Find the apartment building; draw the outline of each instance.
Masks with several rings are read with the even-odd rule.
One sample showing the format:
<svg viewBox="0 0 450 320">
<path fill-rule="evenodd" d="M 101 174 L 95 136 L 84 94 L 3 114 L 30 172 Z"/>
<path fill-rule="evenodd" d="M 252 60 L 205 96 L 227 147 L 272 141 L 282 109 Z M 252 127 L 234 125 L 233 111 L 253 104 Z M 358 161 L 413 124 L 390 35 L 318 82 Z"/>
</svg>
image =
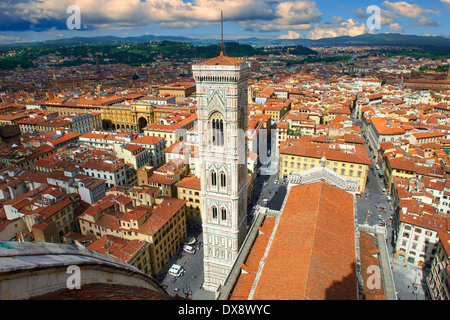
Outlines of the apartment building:
<svg viewBox="0 0 450 320">
<path fill-rule="evenodd" d="M 185 82 L 174 82 L 176 83 L 172 83 L 161 86 L 158 89 L 158 93 L 161 97 L 167 94 L 171 96 L 174 96 L 176 100 L 176 103 L 180 103 L 182 102 L 196 92 L 196 87 L 195 83 Z"/>
<path fill-rule="evenodd" d="M 56 152 L 55 148 L 47 144 L 44 144 L 39 146 L 33 147 L 29 147 L 25 148 L 18 146 L 14 146 L 14 145 L 9 148 L 4 149 L 0 151 L 0 161 L 8 165 L 12 165 L 17 167 L 26 168 L 30 168 L 35 161 L 42 159 Z"/>
<path fill-rule="evenodd" d="M 148 161 L 148 165 L 157 168 L 161 166 L 164 162 L 164 150 L 166 142 L 164 137 L 144 136 L 133 140 L 128 144 L 133 145 L 139 145 L 143 147 L 148 150 L 148 154 L 149 158 Z"/>
<path fill-rule="evenodd" d="M 187 113 L 173 113 L 160 120 L 160 122 L 151 124 L 143 128 L 144 134 L 145 136 L 156 137 L 161 137 L 165 138 L 166 143 L 165 147 L 168 147 L 177 141 L 181 141 L 185 140 L 185 132 L 193 128 L 196 122 L 197 118 L 197 114 Z"/>
<path fill-rule="evenodd" d="M 201 225 L 202 221 L 201 190 L 201 183 L 200 178 L 193 175 L 188 175 L 175 184 L 177 188 L 177 194 L 179 199 L 187 200 L 186 207 L 186 215 L 187 223 L 189 223 Z"/>
<path fill-rule="evenodd" d="M 411 136 L 411 143 L 415 145 L 420 146 L 427 143 L 439 143 L 440 141 L 441 140 L 446 138 L 446 134 L 442 132 L 436 131 L 429 131 L 425 132 L 413 132 Z"/>
<path fill-rule="evenodd" d="M 80 136 L 79 137 L 79 141 L 80 145 L 84 145 L 93 147 L 101 149 L 106 149 L 113 150 L 115 144 L 123 144 L 131 142 L 135 137 L 135 135 L 130 133 L 115 132 L 101 131 L 94 130 L 86 133 Z"/>
<path fill-rule="evenodd" d="M 136 170 L 142 167 L 150 164 L 150 154 L 149 150 L 139 145 L 131 144 L 114 144 L 113 147 L 115 154 L 118 158 L 123 159 L 125 163 L 132 165 Z"/>
<path fill-rule="evenodd" d="M 387 142 L 394 142 L 399 141 L 403 139 L 409 140 L 411 132 L 411 130 L 405 130 L 401 124 L 396 123 L 392 120 L 388 120 L 383 118 L 371 117 L 370 122 L 368 127 L 368 131 L 366 134 L 368 145 L 374 154 L 377 154 L 380 147 L 380 143 Z"/>
<path fill-rule="evenodd" d="M 430 263 L 435 253 L 436 247 L 439 240 L 438 230 L 447 225 L 446 221 L 439 216 L 435 214 L 435 208 L 423 204 L 419 205 L 418 199 L 406 199 L 400 201 L 399 226 L 397 233 L 397 238 L 394 256 L 394 259 L 407 262 L 420 267 Z"/>
<path fill-rule="evenodd" d="M 29 112 L 28 117 L 26 117 L 16 122 L 17 126 L 18 124 L 20 129 L 21 133 L 36 131 L 38 131 L 38 125 L 43 122 L 48 120 L 55 119 L 59 116 L 58 112 L 47 111 L 43 111 L 39 109 L 33 112 Z"/>
<path fill-rule="evenodd" d="M 356 179 L 359 183 L 359 194 L 364 193 L 369 170 L 370 160 L 368 154 L 364 145 L 336 144 L 320 144 L 305 142 L 290 141 L 285 143 L 280 146 L 280 166 L 279 179 L 287 179 L 291 173 L 302 172 L 309 170 L 320 165 L 320 161 L 325 155 L 326 161 L 326 166 L 330 168 L 335 172 L 344 178 Z"/>
<path fill-rule="evenodd" d="M 148 242 L 134 239 L 133 240 L 129 240 L 115 236 L 109 235 L 105 235 L 100 238 L 95 240 L 89 245 L 86 247 L 87 249 L 107 255 L 134 266 L 145 274 L 149 274 L 151 270 L 151 265 L 150 252 L 149 250 L 150 246 Z"/>
<path fill-rule="evenodd" d="M 158 106 L 161 105 L 175 105 L 176 103 L 176 97 L 167 93 L 162 96 L 146 96 L 139 99 L 140 102 L 143 102 Z"/>
<path fill-rule="evenodd" d="M 272 119 L 276 122 L 277 122 L 283 119 L 286 114 L 291 110 L 291 104 L 292 104 L 291 100 L 287 99 L 268 99 L 264 104 L 264 114 L 266 115 L 270 115 Z"/>
<path fill-rule="evenodd" d="M 77 144 L 78 140 L 82 133 L 71 132 L 64 130 L 58 129 L 54 131 L 48 131 L 35 138 L 30 140 L 37 140 L 36 143 L 37 146 L 43 143 L 45 143 L 57 149 L 65 146 Z"/>
<path fill-rule="evenodd" d="M 173 160 L 178 161 L 181 159 L 184 163 L 188 165 L 188 171 L 192 174 L 199 175 L 198 168 L 199 170 L 199 160 L 198 155 L 199 149 L 197 143 L 193 143 L 181 141 L 176 142 L 164 150 L 165 158 L 165 163 L 169 162 Z"/>
<path fill-rule="evenodd" d="M 149 254 L 150 266 L 148 272 L 154 275 L 158 274 L 163 266 L 167 263 L 172 255 L 180 249 L 186 236 L 186 212 L 185 214 L 186 201 L 174 198 L 166 197 L 157 198 L 153 207 L 145 206 L 128 207 L 124 210 L 117 201 L 117 197 L 111 195 L 106 197 L 90 208 L 77 218 L 79 220 L 81 233 L 84 235 L 91 235 L 100 238 L 106 235 L 110 235 L 129 240 L 137 240 L 149 243 Z M 131 202 L 131 198 L 120 195 L 119 197 L 128 198 Z M 116 201 L 110 201 L 114 198 Z"/>
<path fill-rule="evenodd" d="M 410 179 L 415 177 L 417 169 L 416 165 L 413 159 L 409 155 L 405 155 L 396 157 L 391 155 L 384 157 L 384 169 L 383 174 L 385 183 L 388 189 L 391 190 L 393 186 L 395 177 Z"/>
<path fill-rule="evenodd" d="M 123 159 L 119 159 L 114 156 L 110 156 L 102 159 L 90 159 L 83 163 L 82 169 L 84 174 L 93 177 L 105 180 L 107 187 L 110 188 L 116 186 L 126 186 L 128 182 L 126 172 L 127 167 Z"/>
<path fill-rule="evenodd" d="M 74 210 L 80 198 L 75 194 L 66 194 L 57 187 L 46 184 L 43 185 L 20 196 L 4 203 L 5 212 L 8 220 L 19 218 L 23 219 L 29 231 L 32 231 L 33 226 L 37 220 L 42 219 L 52 221 L 56 224 L 56 230 L 61 238 L 66 233 L 77 230 L 75 219 Z"/>
<path fill-rule="evenodd" d="M 187 172 L 188 166 L 182 159 L 173 159 L 154 171 L 147 180 L 148 185 L 157 187 L 161 189 L 161 195 L 169 197 L 177 197 L 177 192 L 176 183 L 180 181 Z"/>
<path fill-rule="evenodd" d="M 108 189 L 108 194 L 121 195 L 131 198 L 132 202 L 133 202 L 133 206 L 148 206 L 152 207 L 155 203 L 157 198 L 161 196 L 161 190 L 157 187 L 150 186 L 146 185 L 135 186 L 130 188 L 124 187 L 115 187 L 109 190 Z"/>
<path fill-rule="evenodd" d="M 429 295 L 432 300 L 450 300 L 450 276 L 449 272 L 450 262 L 450 246 L 449 248 L 450 240 L 448 228 L 446 225 L 445 230 L 439 230 L 438 232 L 439 240 L 437 245 L 435 254 L 432 260 L 429 274 L 426 278 L 426 282 Z"/>
</svg>

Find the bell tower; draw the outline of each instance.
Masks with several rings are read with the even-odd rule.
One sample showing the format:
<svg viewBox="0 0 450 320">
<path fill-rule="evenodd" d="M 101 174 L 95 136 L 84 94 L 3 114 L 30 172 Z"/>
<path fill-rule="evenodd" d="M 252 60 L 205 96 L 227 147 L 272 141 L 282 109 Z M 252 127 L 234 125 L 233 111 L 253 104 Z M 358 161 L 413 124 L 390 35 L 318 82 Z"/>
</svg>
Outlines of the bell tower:
<svg viewBox="0 0 450 320">
<path fill-rule="evenodd" d="M 199 144 L 199 154 L 202 206 L 202 219 L 204 250 L 204 278 L 203 289 L 207 291 L 215 291 L 220 284 L 224 281 L 231 269 L 246 235 L 247 209 L 247 120 L 249 64 L 242 60 L 226 56 L 222 50 L 219 56 L 193 66 L 193 73 L 196 83 Z"/>
</svg>

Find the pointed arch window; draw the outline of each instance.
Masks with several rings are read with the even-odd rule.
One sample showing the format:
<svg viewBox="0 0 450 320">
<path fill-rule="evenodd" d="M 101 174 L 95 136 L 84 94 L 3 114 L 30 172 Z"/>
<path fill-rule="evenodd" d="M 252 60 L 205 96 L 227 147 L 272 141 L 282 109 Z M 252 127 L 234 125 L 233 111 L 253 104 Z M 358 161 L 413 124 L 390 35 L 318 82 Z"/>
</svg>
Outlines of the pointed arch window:
<svg viewBox="0 0 450 320">
<path fill-rule="evenodd" d="M 220 187 L 222 188 L 226 188 L 227 183 L 226 179 L 227 181 L 227 177 L 225 173 L 223 172 L 221 172 L 220 175 Z"/>
<path fill-rule="evenodd" d="M 211 171 L 211 186 L 217 186 L 217 175 L 215 171 Z"/>
<path fill-rule="evenodd" d="M 210 130 L 211 142 L 213 146 L 223 146 L 224 144 L 224 121 L 222 115 L 218 112 L 216 112 L 211 116 L 210 121 Z"/>
<path fill-rule="evenodd" d="M 213 219 L 217 219 L 218 214 L 218 210 L 216 206 L 213 206 L 212 209 L 212 217 Z"/>
<path fill-rule="evenodd" d="M 222 208 L 221 211 L 221 219 L 223 220 L 227 220 L 227 210 L 224 208 Z"/>
</svg>

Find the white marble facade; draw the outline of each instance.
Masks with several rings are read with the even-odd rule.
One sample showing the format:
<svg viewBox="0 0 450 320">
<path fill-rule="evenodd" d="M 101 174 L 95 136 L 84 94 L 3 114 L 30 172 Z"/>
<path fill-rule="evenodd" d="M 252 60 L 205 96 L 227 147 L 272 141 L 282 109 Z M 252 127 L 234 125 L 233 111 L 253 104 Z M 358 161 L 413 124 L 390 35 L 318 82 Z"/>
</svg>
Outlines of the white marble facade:
<svg viewBox="0 0 450 320">
<path fill-rule="evenodd" d="M 207 291 L 215 291 L 225 279 L 231 269 L 246 235 L 247 199 L 247 140 L 246 136 L 247 126 L 248 80 L 249 64 L 222 55 L 207 62 L 193 66 L 193 72 L 196 82 L 197 98 L 199 152 L 199 170 L 201 181 L 202 211 L 202 219 L 204 250 L 204 281 L 203 288 Z"/>
</svg>

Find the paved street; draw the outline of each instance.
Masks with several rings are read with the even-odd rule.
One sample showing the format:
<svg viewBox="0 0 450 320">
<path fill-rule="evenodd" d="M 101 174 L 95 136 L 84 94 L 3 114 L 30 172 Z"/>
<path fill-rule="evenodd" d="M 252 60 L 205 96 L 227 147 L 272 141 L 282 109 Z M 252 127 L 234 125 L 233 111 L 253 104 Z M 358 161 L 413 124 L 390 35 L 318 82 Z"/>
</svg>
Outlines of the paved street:
<svg viewBox="0 0 450 320">
<path fill-rule="evenodd" d="M 182 297 L 186 297 L 195 300 L 214 300 L 214 294 L 209 292 L 204 291 L 201 287 L 203 283 L 203 246 L 194 254 L 188 253 L 181 250 L 181 254 L 172 256 L 167 264 L 162 269 L 162 270 L 156 278 L 157 281 L 163 285 L 168 293 L 173 296 L 177 294 Z M 168 271 L 173 264 L 177 264 L 185 268 L 185 274 L 180 277 L 175 277 L 167 274 Z M 197 239 L 197 243 L 203 242 L 202 232 L 196 231 L 192 229 L 188 229 L 188 237 L 193 236 Z"/>
<path fill-rule="evenodd" d="M 372 226 L 379 225 L 380 221 L 386 222 L 387 234 L 387 246 L 392 269 L 395 287 L 397 294 L 397 299 L 402 300 L 425 300 L 425 286 L 423 280 L 423 273 L 421 269 L 410 264 L 398 261 L 393 259 L 395 245 L 392 238 L 392 222 L 391 218 L 392 212 L 391 204 L 388 200 L 388 196 L 381 193 L 385 187 L 383 180 L 379 175 L 374 163 L 373 162 L 370 166 L 366 188 L 366 192 L 362 197 L 357 199 L 357 216 L 358 224 L 366 224 Z"/>
<path fill-rule="evenodd" d="M 418 267 L 413 266 L 405 262 L 402 262 L 398 260 L 392 260 L 393 268 L 393 273 L 394 281 L 397 292 L 398 300 L 425 300 L 425 284 L 423 278 L 422 269 Z"/>
<path fill-rule="evenodd" d="M 254 194 L 252 202 L 249 206 L 249 212 L 253 213 L 255 204 L 256 205 L 267 207 L 273 210 L 280 210 L 286 195 L 288 182 L 282 179 L 280 181 L 278 171 L 279 167 L 277 157 L 279 156 L 272 153 L 269 166 L 261 166 L 260 169 L 261 174 L 257 178 Z"/>
</svg>

